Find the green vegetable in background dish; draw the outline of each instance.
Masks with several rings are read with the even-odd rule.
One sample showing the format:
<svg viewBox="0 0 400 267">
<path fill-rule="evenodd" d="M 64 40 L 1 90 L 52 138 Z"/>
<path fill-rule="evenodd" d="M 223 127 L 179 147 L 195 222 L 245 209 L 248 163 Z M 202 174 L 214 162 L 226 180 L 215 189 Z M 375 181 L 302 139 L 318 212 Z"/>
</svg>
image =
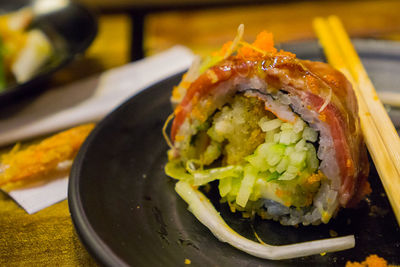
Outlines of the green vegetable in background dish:
<svg viewBox="0 0 400 267">
<path fill-rule="evenodd" d="M 33 19 L 35 15 L 32 9 L 28 8 L 23 8 L 17 11 L 0 15 L 0 36 L 1 40 L 0 49 L 0 92 L 4 91 L 12 83 L 23 83 L 29 80 L 36 75 L 41 68 L 46 64 L 54 53 L 52 44 L 47 36 L 39 29 L 30 27 Z"/>
</svg>

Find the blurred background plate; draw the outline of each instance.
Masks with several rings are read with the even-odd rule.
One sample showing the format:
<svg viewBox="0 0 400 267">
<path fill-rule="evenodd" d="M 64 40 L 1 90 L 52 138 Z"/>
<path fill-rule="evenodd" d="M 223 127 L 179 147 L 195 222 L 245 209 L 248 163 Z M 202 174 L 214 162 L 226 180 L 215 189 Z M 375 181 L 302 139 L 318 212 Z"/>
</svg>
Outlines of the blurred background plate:
<svg viewBox="0 0 400 267">
<path fill-rule="evenodd" d="M 48 63 L 39 69 L 35 76 L 23 83 L 19 84 L 15 83 L 9 84 L 5 90 L 0 93 L 0 104 L 3 105 L 18 101 L 23 96 L 42 89 L 44 82 L 48 80 L 53 73 L 63 67 L 77 56 L 85 51 L 93 41 L 97 33 L 97 20 L 93 13 L 82 5 L 70 0 L 15 0 L 11 1 L 5 0 L 0 0 L 0 10 L 1 14 L 17 10 L 21 8 L 36 5 L 41 5 L 43 12 L 39 13 L 34 19 L 31 27 L 41 29 L 49 38 L 55 50 L 55 53 Z"/>
<path fill-rule="evenodd" d="M 214 204 L 228 224 L 239 233 L 255 241 L 254 229 L 263 241 L 273 244 L 284 244 L 351 234 L 355 235 L 357 247 L 345 251 L 282 261 L 273 261 L 263 260 L 246 254 L 220 241 L 187 210 L 187 205 L 174 191 L 175 182 L 164 174 L 163 168 L 167 160 L 166 152 L 168 148 L 161 134 L 161 130 L 165 120 L 172 111 L 169 99 L 172 87 L 179 82 L 182 74 L 178 74 L 143 91 L 129 100 L 106 118 L 98 125 L 83 145 L 74 163 L 70 176 L 68 200 L 73 221 L 79 236 L 86 247 L 100 263 L 109 266 L 184 266 L 185 259 L 189 259 L 192 266 L 344 266 L 347 260 L 362 261 L 370 254 L 377 254 L 391 263 L 399 263 L 400 243 L 400 231 L 375 169 L 372 163 L 369 179 L 374 192 L 355 209 L 342 210 L 328 225 L 291 227 L 283 226 L 276 222 L 257 218 L 253 221 L 241 218 L 240 214 L 232 214 L 227 205 L 219 203 L 215 190 L 211 190 L 209 195 Z M 400 47 L 398 43 L 358 40 L 354 42 L 377 88 L 387 90 L 396 89 L 399 83 Z M 281 46 L 287 50 L 296 52 L 299 58 L 317 60 L 325 60 L 317 42 L 305 42 Z"/>
</svg>

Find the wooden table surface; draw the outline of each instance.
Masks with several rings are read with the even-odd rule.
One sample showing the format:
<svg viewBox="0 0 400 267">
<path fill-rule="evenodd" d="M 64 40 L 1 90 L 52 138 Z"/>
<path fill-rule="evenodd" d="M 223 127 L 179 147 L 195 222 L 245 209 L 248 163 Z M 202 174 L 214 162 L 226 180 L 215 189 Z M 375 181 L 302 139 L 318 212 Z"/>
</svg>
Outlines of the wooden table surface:
<svg viewBox="0 0 400 267">
<path fill-rule="evenodd" d="M 176 44 L 183 44 L 202 56 L 216 49 L 223 43 L 232 39 L 235 34 L 237 26 L 241 23 L 245 24 L 245 39 L 252 41 L 258 32 L 265 29 L 274 33 L 277 42 L 283 42 L 315 38 L 311 25 L 312 19 L 316 16 L 335 14 L 342 18 L 346 28 L 352 36 L 396 40 L 400 40 L 400 1 L 324 1 L 320 2 L 294 2 L 263 5 L 194 10 L 184 10 L 152 13 L 145 18 L 145 35 L 144 44 L 146 55 L 153 55 Z M 73 227 L 66 200 L 43 210 L 33 215 L 28 215 L 4 193 L 0 193 L 0 266 L 10 265 L 51 266 L 90 266 L 96 264 L 80 242 Z M 129 62 L 129 55 L 131 27 L 130 17 L 122 9 L 121 13 L 107 12 L 105 1 L 83 0 L 80 1 L 99 11 L 99 35 L 86 54 L 55 75 L 50 86 L 65 84 Z M 122 0 L 118 3 L 129 5 L 129 0 Z"/>
</svg>

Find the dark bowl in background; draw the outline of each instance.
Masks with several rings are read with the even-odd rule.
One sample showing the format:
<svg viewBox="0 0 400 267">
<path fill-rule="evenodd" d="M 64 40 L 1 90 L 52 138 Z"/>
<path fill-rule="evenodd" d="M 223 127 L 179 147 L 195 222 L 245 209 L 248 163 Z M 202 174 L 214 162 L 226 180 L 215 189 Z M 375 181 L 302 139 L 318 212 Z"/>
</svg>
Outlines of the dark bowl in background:
<svg viewBox="0 0 400 267">
<path fill-rule="evenodd" d="M 66 1 L 66 5 L 61 8 L 54 11 L 36 16 L 33 21 L 31 27 L 41 29 L 49 38 L 55 50 L 54 56 L 42 67 L 38 71 L 31 79 L 23 83 L 10 83 L 4 91 L 0 93 L 0 105 L 3 106 L 17 101 L 24 96 L 42 90 L 44 82 L 48 80 L 54 72 L 64 67 L 78 55 L 83 53 L 90 45 L 97 34 L 98 28 L 96 17 L 93 12 L 82 5 L 73 1 Z M 36 1 L 32 0 L 0 0 L 0 12 L 1 14 L 17 10 L 24 7 L 30 6 Z"/>
</svg>

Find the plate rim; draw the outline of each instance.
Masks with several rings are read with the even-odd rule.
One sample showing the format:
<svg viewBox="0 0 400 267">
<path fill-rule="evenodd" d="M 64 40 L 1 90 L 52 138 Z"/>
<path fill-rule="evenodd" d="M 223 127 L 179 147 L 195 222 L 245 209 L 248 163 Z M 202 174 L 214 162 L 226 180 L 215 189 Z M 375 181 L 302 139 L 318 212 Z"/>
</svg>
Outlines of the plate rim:
<svg viewBox="0 0 400 267">
<path fill-rule="evenodd" d="M 102 124 L 106 123 L 109 117 L 125 105 L 125 103 L 113 111 L 97 124 L 90 134 L 83 143 L 72 165 L 69 177 L 68 186 L 68 205 L 72 221 L 79 238 L 85 247 L 96 260 L 108 266 L 128 266 L 126 262 L 119 258 L 107 245 L 100 237 L 90 224 L 83 207 L 83 204 L 81 200 L 79 179 L 74 177 L 79 177 L 79 174 L 85 154 L 91 142 L 102 128 Z"/>
</svg>

